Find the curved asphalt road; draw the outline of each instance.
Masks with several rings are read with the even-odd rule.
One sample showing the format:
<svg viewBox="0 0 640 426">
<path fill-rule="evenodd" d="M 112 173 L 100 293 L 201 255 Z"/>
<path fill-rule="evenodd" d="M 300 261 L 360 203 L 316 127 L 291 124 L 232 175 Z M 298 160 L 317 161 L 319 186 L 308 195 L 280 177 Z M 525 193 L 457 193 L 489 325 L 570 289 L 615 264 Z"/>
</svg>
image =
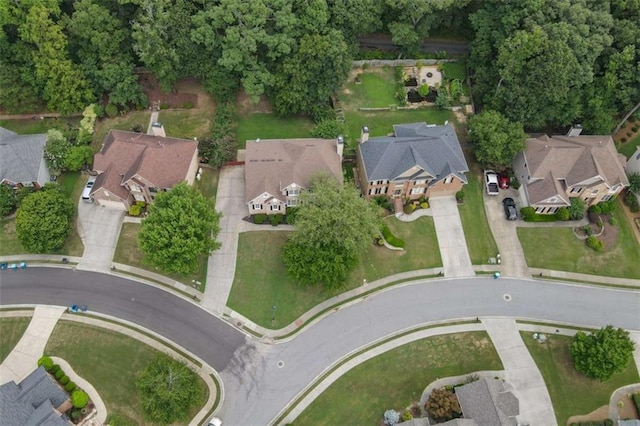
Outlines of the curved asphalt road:
<svg viewBox="0 0 640 426">
<path fill-rule="evenodd" d="M 202 358 L 221 373 L 225 390 L 225 401 L 220 414 L 227 424 L 236 425 L 268 424 L 286 404 L 320 373 L 341 357 L 360 347 L 397 331 L 432 321 L 479 316 L 506 316 L 574 323 L 597 327 L 607 324 L 640 331 L 640 292 L 527 280 L 476 278 L 424 282 L 391 289 L 333 313 L 307 329 L 290 342 L 274 345 L 252 342 L 230 326 L 190 303 L 154 287 L 112 276 L 58 269 L 31 268 L 23 271 L 4 271 L 0 273 L 0 304 L 87 304 L 91 310 L 111 315 L 137 323 L 167 337 Z M 507 292 L 512 298 L 506 302 L 503 297 Z M 279 369 L 277 361 L 282 361 L 285 365 Z"/>
</svg>

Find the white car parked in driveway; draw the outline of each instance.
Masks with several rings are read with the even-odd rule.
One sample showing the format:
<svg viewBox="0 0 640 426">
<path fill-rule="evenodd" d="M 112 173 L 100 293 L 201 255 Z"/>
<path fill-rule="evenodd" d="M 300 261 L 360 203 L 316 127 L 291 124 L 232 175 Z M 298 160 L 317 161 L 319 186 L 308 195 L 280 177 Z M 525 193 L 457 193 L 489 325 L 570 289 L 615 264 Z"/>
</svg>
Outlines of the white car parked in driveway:
<svg viewBox="0 0 640 426">
<path fill-rule="evenodd" d="M 90 195 L 96 179 L 97 178 L 91 177 L 86 184 L 83 190 L 81 197 L 83 201 L 88 202 L 92 202 L 91 197 Z"/>
<path fill-rule="evenodd" d="M 490 170 L 485 170 L 484 173 L 485 181 L 485 185 L 486 191 L 488 195 L 498 195 L 499 191 L 498 174 Z"/>
</svg>

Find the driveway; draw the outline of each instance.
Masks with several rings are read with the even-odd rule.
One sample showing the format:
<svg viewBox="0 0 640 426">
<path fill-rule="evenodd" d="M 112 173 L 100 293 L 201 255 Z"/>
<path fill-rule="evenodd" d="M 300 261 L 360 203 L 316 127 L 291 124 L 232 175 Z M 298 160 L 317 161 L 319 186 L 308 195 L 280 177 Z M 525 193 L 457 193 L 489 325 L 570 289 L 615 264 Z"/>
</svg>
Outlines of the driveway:
<svg viewBox="0 0 640 426">
<path fill-rule="evenodd" d="M 444 273 L 444 277 L 465 277 L 476 276 L 471 263 L 459 213 L 456 200 L 454 196 L 445 196 L 443 197 L 431 197 L 429 200 L 435 227 L 442 260 Z"/>
<path fill-rule="evenodd" d="M 78 206 L 78 231 L 84 245 L 84 250 L 81 262 L 78 264 L 77 269 L 101 272 L 106 272 L 110 270 L 118 239 L 124 214 L 124 211 L 100 206 L 80 200 Z"/>
<path fill-rule="evenodd" d="M 220 223 L 220 232 L 217 239 L 221 244 L 220 248 L 212 253 L 209 258 L 207 274 L 207 283 L 202 305 L 205 309 L 221 315 L 225 310 L 228 297 L 230 293 L 234 278 L 237 254 L 238 240 L 238 235 L 242 228 L 242 218 L 247 214 L 245 201 L 244 178 L 244 166 L 234 166 L 230 167 L 223 167 L 220 171 L 215 209 L 223 214 Z"/>
<path fill-rule="evenodd" d="M 484 193 L 484 205 L 487 218 L 489 225 L 499 250 L 502 268 L 502 276 L 530 278 L 531 276 L 525 258 L 523 250 L 517 235 L 516 224 L 522 220 L 510 221 L 505 218 L 502 201 L 506 197 L 510 197 L 514 199 L 516 203 L 518 212 L 521 206 L 519 195 L 516 190 L 511 189 L 507 190 L 500 190 L 500 194 L 496 196 L 490 196 Z"/>
</svg>

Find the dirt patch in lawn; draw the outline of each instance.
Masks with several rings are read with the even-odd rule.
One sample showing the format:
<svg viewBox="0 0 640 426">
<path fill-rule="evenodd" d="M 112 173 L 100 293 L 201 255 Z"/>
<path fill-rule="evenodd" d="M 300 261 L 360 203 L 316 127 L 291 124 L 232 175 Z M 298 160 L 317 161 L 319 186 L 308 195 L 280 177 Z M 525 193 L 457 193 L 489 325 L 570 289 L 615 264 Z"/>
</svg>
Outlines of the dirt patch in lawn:
<svg viewBox="0 0 640 426">
<path fill-rule="evenodd" d="M 237 97 L 237 105 L 239 114 L 243 115 L 253 113 L 272 113 L 273 109 L 268 99 L 264 95 L 260 97 L 257 103 L 248 95 L 246 94 L 244 90 L 240 90 Z"/>
<path fill-rule="evenodd" d="M 198 94 L 186 92 L 179 89 L 181 86 L 180 82 L 175 83 L 173 91 L 167 93 L 163 92 L 160 88 L 157 80 L 153 74 L 149 73 L 141 73 L 138 77 L 138 81 L 143 91 L 147 97 L 150 105 L 158 104 L 170 108 L 198 108 Z M 182 87 L 189 87 L 194 83 L 184 83 L 187 85 Z M 184 79 L 195 81 L 194 79 Z"/>
<path fill-rule="evenodd" d="M 581 415 L 571 416 L 568 420 L 566 424 L 569 425 L 573 423 L 587 422 L 592 421 L 602 421 L 608 417 L 609 413 L 609 405 L 605 405 L 597 409 L 586 415 Z"/>
</svg>

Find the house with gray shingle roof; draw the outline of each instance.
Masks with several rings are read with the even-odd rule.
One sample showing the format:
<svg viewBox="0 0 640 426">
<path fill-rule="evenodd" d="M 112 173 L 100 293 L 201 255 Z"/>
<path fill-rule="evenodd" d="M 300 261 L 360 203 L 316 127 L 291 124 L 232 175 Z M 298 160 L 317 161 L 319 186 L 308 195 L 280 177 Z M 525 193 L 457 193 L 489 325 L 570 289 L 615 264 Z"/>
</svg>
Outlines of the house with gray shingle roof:
<svg viewBox="0 0 640 426">
<path fill-rule="evenodd" d="M 250 215 L 259 214 L 286 214 L 287 207 L 297 206 L 299 196 L 303 190 L 308 189 L 311 178 L 314 174 L 323 173 L 333 177 L 341 184 L 343 183 L 342 163 L 343 139 L 339 136 L 336 140 L 324 139 L 297 139 L 251 140 L 246 142 L 245 163 L 245 200 Z"/>
<path fill-rule="evenodd" d="M 19 185 L 41 187 L 50 181 L 50 174 L 44 158 L 44 152 L 47 138 L 47 134 L 40 134 L 20 135 L 5 128 L 0 127 L 0 182 L 13 186 Z"/>
<path fill-rule="evenodd" d="M 540 214 L 553 214 L 561 207 L 568 207 L 572 197 L 580 197 L 587 206 L 614 198 L 629 184 L 624 168 L 626 158 L 617 152 L 613 141 L 610 135 L 580 135 L 578 131 L 570 131 L 568 136 L 550 136 L 544 135 L 528 138 L 525 142 L 525 149 L 515 157 L 513 165 L 515 175 L 522 185 L 523 203 L 532 207 Z"/>
<path fill-rule="evenodd" d="M 69 397 L 46 372 L 43 367 L 39 367 L 17 385 L 13 380 L 0 386 L 0 407 L 1 425 L 6 426 L 35 426 L 39 425 L 60 426 L 70 425 L 70 423 L 59 410 L 68 401 Z"/>
<path fill-rule="evenodd" d="M 519 402 L 516 396 L 510 391 L 505 390 L 503 382 L 498 379 L 488 379 L 484 378 L 455 388 L 455 393 L 460 405 L 463 415 L 465 419 L 472 419 L 476 422 L 478 426 L 514 426 L 518 424 L 516 417 L 519 413 Z"/>
<path fill-rule="evenodd" d="M 366 198 L 381 196 L 398 199 L 411 200 L 437 195 L 456 194 L 467 182 L 465 174 L 469 169 L 454 128 L 451 124 L 439 125 L 429 125 L 422 123 L 399 124 L 393 126 L 394 132 L 389 136 L 369 138 L 369 128 L 363 127 L 357 151 L 357 170 L 361 191 Z"/>
</svg>

